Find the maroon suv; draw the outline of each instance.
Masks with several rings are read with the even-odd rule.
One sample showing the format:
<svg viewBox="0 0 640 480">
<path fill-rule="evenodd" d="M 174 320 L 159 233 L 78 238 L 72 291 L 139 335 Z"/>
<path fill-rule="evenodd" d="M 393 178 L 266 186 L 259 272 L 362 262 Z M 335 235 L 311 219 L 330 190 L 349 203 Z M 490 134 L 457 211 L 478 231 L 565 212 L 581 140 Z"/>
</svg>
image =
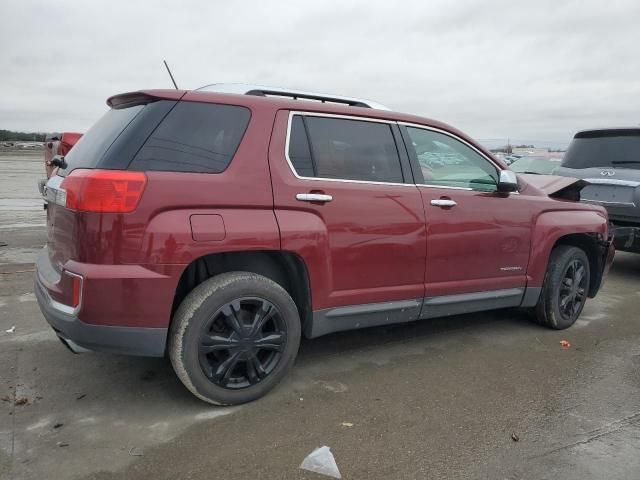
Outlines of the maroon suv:
<svg viewBox="0 0 640 480">
<path fill-rule="evenodd" d="M 37 261 L 35 289 L 42 313 L 64 343 L 75 352 L 87 349 L 137 355 L 168 356 L 183 384 L 199 398 L 215 404 L 237 404 L 258 398 L 276 385 L 294 363 L 302 334 L 311 338 L 338 331 L 506 307 L 527 307 L 538 322 L 558 330 L 572 325 L 580 315 L 587 297 L 595 296 L 614 257 L 603 207 L 577 202 L 584 181 L 548 176 L 517 176 L 476 142 L 450 126 L 425 118 L 392 112 L 364 100 L 266 88 L 216 85 L 194 91 L 158 90 L 121 94 L 107 100 L 110 109 L 78 142 L 46 185 L 48 240 Z"/>
</svg>

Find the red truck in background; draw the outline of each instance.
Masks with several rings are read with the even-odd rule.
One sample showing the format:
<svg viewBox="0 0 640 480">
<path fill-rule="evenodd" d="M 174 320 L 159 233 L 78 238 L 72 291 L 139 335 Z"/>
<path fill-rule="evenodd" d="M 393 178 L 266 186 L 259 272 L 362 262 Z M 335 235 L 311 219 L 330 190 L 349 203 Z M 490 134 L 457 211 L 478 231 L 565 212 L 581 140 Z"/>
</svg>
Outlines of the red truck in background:
<svg viewBox="0 0 640 480">
<path fill-rule="evenodd" d="M 65 156 L 77 142 L 82 137 L 82 133 L 70 132 L 65 132 L 63 133 L 56 133 L 48 135 L 45 140 L 45 166 L 47 177 L 47 179 L 51 177 L 56 167 L 53 163 L 54 156 Z"/>
<path fill-rule="evenodd" d="M 57 167 L 54 162 L 56 156 L 64 157 L 66 155 L 82 136 L 84 134 L 73 132 L 65 132 L 63 133 L 55 133 L 49 134 L 45 137 L 44 152 L 44 158 L 46 177 L 38 181 L 38 188 L 41 194 L 44 194 L 44 187 L 48 179 L 54 174 Z"/>
</svg>

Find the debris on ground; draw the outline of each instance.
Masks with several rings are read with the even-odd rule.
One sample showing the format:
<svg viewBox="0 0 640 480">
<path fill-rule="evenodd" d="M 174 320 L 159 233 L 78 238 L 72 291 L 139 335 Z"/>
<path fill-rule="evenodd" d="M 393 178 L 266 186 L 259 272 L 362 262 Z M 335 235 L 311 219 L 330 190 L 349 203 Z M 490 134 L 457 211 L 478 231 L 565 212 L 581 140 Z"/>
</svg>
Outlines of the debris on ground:
<svg viewBox="0 0 640 480">
<path fill-rule="evenodd" d="M 342 478 L 333 455 L 328 446 L 323 446 L 316 449 L 305 458 L 299 468 L 338 479 Z"/>
<path fill-rule="evenodd" d="M 511 439 L 515 442 L 518 442 L 519 441 L 519 437 L 516 433 L 512 433 L 511 435 Z"/>
<path fill-rule="evenodd" d="M 56 446 L 57 445 L 59 447 L 68 447 L 69 445 L 69 443 L 63 442 L 57 442 Z"/>
<path fill-rule="evenodd" d="M 135 447 L 131 447 L 129 450 L 129 455 L 132 456 L 144 456 L 144 454 L 142 450 Z"/>
<path fill-rule="evenodd" d="M 354 425 L 353 423 L 347 422 L 342 422 L 341 425 L 345 427 L 353 427 Z"/>
<path fill-rule="evenodd" d="M 17 327 L 13 326 L 7 330 L 5 330 L 5 332 L 11 334 L 15 332 L 15 328 Z"/>
<path fill-rule="evenodd" d="M 8 243 L 4 242 L 5 241 L 0 241 L 0 247 L 8 246 Z"/>
<path fill-rule="evenodd" d="M 569 341 L 565 340 L 561 340 L 560 342 L 560 346 L 564 349 L 567 349 L 571 347 L 571 345 Z"/>
<path fill-rule="evenodd" d="M 28 398 L 24 397 L 20 397 L 15 399 L 14 405 L 21 406 L 27 405 L 31 404 L 31 402 Z"/>
<path fill-rule="evenodd" d="M 53 425 L 53 429 L 58 429 L 64 425 L 63 423 L 55 423 L 57 424 Z"/>
<path fill-rule="evenodd" d="M 87 395 L 88 394 L 84 393 L 79 395 L 76 397 L 76 400 L 80 400 L 86 397 Z"/>
</svg>

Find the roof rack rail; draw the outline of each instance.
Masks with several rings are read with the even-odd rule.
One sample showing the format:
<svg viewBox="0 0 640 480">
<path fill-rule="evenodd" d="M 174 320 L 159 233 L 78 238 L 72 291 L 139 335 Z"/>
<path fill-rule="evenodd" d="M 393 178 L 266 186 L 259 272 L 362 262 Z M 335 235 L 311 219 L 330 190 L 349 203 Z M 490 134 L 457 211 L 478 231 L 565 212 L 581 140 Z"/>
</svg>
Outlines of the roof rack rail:
<svg viewBox="0 0 640 480">
<path fill-rule="evenodd" d="M 246 95 L 288 97 L 294 99 L 299 99 L 317 101 L 323 103 L 327 102 L 374 109 L 385 110 L 390 110 L 390 108 L 378 103 L 363 99 L 339 96 L 334 95 L 275 87 L 245 84 L 228 84 L 220 83 L 218 84 L 212 84 L 196 89 L 198 91 L 241 94 Z"/>
</svg>

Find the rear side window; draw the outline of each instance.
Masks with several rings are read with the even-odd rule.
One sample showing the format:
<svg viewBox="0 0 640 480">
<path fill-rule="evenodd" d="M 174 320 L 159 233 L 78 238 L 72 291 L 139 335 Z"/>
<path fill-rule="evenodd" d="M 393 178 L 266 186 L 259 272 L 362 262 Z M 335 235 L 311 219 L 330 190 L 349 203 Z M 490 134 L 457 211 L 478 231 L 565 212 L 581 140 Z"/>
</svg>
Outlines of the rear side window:
<svg viewBox="0 0 640 480">
<path fill-rule="evenodd" d="M 289 145 L 289 157 L 297 174 L 301 176 L 310 177 L 394 183 L 403 183 L 403 176 L 396 146 L 390 125 L 384 123 L 337 118 L 310 116 L 293 116 Z"/>
<path fill-rule="evenodd" d="M 214 173 L 219 173 L 225 170 L 230 163 L 240 143 L 249 122 L 250 112 L 246 107 L 217 104 L 186 102 L 179 102 L 151 135 L 135 157 L 129 168 L 135 170 L 145 170 Z"/>
<path fill-rule="evenodd" d="M 289 143 L 289 157 L 298 175 L 306 177 L 315 177 L 315 170 L 311 155 L 308 139 L 302 116 L 294 116 L 292 122 Z"/>
<path fill-rule="evenodd" d="M 607 167 L 640 169 L 640 130 L 632 131 L 626 132 L 622 131 L 604 132 L 587 132 L 583 134 L 578 134 L 572 141 L 562 161 L 562 166 L 575 169 L 598 167 Z"/>
<path fill-rule="evenodd" d="M 105 153 L 116 139 L 131 122 L 142 110 L 146 106 L 142 105 L 138 105 L 127 108 L 117 109 L 112 109 L 105 113 L 81 138 L 65 157 L 67 168 L 58 170 L 58 175 L 65 176 L 74 169 L 79 168 L 95 168 Z"/>
</svg>

